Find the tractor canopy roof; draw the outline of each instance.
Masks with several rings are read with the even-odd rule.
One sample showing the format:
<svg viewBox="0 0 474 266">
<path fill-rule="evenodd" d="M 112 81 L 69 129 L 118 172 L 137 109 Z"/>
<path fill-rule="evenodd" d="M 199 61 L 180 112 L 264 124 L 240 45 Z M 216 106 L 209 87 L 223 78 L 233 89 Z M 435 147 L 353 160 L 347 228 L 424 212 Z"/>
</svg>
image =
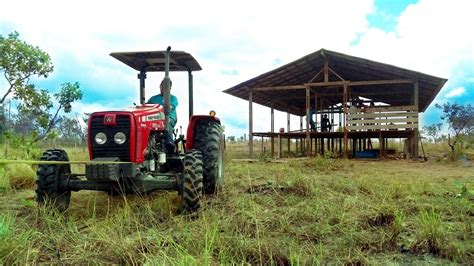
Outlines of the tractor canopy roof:
<svg viewBox="0 0 474 266">
<path fill-rule="evenodd" d="M 113 57 L 129 66 L 134 69 L 140 71 L 148 72 L 152 71 L 157 72 L 165 71 L 165 55 L 166 51 L 146 51 L 144 52 L 116 52 L 109 54 Z M 170 51 L 170 71 L 198 71 L 203 69 L 192 55 L 183 51 Z"/>
</svg>

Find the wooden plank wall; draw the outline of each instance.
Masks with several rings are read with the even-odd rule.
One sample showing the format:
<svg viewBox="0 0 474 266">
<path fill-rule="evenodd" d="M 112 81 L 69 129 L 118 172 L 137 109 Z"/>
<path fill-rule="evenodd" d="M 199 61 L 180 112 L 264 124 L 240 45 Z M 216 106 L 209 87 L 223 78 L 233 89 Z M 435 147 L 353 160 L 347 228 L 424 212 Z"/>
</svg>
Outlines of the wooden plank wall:
<svg viewBox="0 0 474 266">
<path fill-rule="evenodd" d="M 403 130 L 418 129 L 418 112 L 414 106 L 395 106 L 393 107 L 371 107 L 363 109 L 359 108 L 349 108 L 347 111 L 347 115 L 346 128 L 350 131 L 386 130 Z"/>
</svg>

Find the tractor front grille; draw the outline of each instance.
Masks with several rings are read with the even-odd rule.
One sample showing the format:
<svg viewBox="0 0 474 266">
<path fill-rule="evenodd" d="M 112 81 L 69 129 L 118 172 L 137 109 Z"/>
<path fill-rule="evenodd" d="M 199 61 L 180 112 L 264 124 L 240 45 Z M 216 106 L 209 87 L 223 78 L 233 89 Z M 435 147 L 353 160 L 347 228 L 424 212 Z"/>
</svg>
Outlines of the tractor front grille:
<svg viewBox="0 0 474 266">
<path fill-rule="evenodd" d="M 92 155 L 92 159 L 106 157 L 118 157 L 122 161 L 130 161 L 130 137 L 131 123 L 129 115 L 116 115 L 116 126 L 107 126 L 103 124 L 104 119 L 104 115 L 100 115 L 98 116 L 93 116 L 91 122 L 90 127 L 90 136 Z M 125 143 L 120 145 L 115 143 L 114 136 L 118 132 L 123 132 L 127 136 Z M 95 142 L 95 135 L 100 132 L 106 133 L 107 139 L 105 144 L 100 145 Z"/>
</svg>

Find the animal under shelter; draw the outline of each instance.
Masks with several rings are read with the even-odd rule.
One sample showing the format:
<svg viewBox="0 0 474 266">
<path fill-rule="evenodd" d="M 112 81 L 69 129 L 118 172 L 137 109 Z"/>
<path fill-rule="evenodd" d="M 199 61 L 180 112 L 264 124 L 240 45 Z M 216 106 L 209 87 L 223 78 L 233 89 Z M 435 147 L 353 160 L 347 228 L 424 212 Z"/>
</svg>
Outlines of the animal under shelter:
<svg viewBox="0 0 474 266">
<path fill-rule="evenodd" d="M 415 71 L 327 50 L 322 49 L 290 63 L 241 83 L 224 91 L 224 92 L 248 101 L 249 105 L 249 157 L 253 159 L 253 137 L 269 138 L 271 142 L 271 154 L 275 155 L 275 139 L 279 140 L 278 154 L 282 154 L 282 140 L 287 139 L 287 148 L 290 152 L 290 143 L 297 142 L 296 148 L 307 156 L 322 154 L 328 151 L 339 154 L 345 158 L 363 156 L 365 152 L 371 152 L 382 158 L 388 153 L 387 140 L 391 138 L 405 139 L 406 155 L 413 158 L 419 158 L 419 114 L 425 111 L 447 80 Z M 253 132 L 253 107 L 255 103 L 268 107 L 271 113 L 270 130 L 266 132 Z M 275 109 L 287 113 L 287 128 L 275 131 L 274 114 Z M 300 129 L 290 129 L 290 114 L 300 117 Z M 379 144 L 377 150 L 372 147 L 372 139 L 377 139 Z"/>
</svg>

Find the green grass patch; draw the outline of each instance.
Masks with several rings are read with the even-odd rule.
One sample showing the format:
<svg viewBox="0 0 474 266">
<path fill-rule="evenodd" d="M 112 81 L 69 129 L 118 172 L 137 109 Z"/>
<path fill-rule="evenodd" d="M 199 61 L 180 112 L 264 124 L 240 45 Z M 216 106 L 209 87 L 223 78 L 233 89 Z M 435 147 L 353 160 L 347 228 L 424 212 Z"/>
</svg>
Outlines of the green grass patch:
<svg viewBox="0 0 474 266">
<path fill-rule="evenodd" d="M 473 230 L 474 204 L 471 192 L 474 188 L 474 168 L 464 164 L 430 161 L 423 163 L 399 160 L 372 161 L 338 160 L 321 157 L 293 160 L 282 163 L 272 163 L 265 160 L 252 163 L 234 162 L 232 158 L 242 158 L 246 148 L 234 146 L 226 158 L 225 185 L 220 194 L 204 199 L 203 209 L 197 218 L 178 215 L 179 198 L 176 192 L 156 192 L 148 196 L 109 197 L 106 193 L 89 191 L 73 192 L 70 208 L 63 217 L 36 207 L 33 188 L 0 190 L 0 264 L 39 264 L 44 263 L 85 264 L 170 264 L 193 265 L 226 264 L 282 264 L 305 265 L 312 264 L 408 264 L 433 263 L 442 264 L 455 263 L 468 264 L 474 261 L 474 235 Z M 24 176 L 29 172 L 21 167 L 13 171 L 0 172 L 0 186 L 15 176 Z M 88 155 L 79 148 L 68 151 L 71 160 L 85 160 Z M 84 171 L 74 167 L 75 172 Z"/>
</svg>

